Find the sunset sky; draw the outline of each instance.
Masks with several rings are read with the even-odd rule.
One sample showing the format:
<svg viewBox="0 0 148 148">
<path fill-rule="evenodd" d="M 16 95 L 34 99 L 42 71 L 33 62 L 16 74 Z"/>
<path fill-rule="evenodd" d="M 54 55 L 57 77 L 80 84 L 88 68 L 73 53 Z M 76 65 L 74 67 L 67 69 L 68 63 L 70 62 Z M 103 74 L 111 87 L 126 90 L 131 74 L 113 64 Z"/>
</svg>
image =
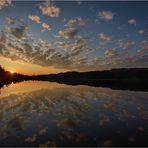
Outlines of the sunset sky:
<svg viewBox="0 0 148 148">
<path fill-rule="evenodd" d="M 9 70 L 29 75 L 33 74 L 56 73 L 66 71 L 71 71 L 75 70 L 80 71 L 101 70 L 114 68 L 141 67 L 148 67 L 148 2 L 142 2 L 112 1 L 108 2 L 90 1 L 82 1 L 78 0 L 72 1 L 40 1 L 36 0 L 28 1 L 22 1 L 0 0 L 0 65 Z"/>
</svg>

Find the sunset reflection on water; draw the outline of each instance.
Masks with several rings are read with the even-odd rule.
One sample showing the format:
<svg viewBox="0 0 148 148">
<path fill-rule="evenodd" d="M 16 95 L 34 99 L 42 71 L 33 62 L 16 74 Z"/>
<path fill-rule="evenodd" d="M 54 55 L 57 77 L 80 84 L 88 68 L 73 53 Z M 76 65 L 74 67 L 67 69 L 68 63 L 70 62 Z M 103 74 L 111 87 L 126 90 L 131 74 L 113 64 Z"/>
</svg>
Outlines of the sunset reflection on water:
<svg viewBox="0 0 148 148">
<path fill-rule="evenodd" d="M 1 89 L 1 93 L 0 98 L 3 96 L 12 94 L 13 93 L 20 93 L 33 91 L 45 88 L 52 89 L 56 88 L 57 87 L 62 87 L 66 86 L 65 87 L 67 86 L 63 84 L 64 85 L 60 84 L 51 82 L 39 81 L 32 81 L 28 80 L 30 81 L 25 81 L 18 83 L 14 83 L 7 85 L 9 86 L 3 86 L 5 87 Z"/>
</svg>

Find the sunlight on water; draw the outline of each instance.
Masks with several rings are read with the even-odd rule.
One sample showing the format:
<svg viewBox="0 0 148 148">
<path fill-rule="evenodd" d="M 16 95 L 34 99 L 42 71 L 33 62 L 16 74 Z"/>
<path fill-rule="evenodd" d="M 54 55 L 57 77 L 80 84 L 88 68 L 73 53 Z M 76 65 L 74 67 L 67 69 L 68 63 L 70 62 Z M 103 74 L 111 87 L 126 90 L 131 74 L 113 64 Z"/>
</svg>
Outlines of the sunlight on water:
<svg viewBox="0 0 148 148">
<path fill-rule="evenodd" d="M 49 82 L 29 81 L 9 85 L 1 90 L 0 101 L 0 146 L 69 146 L 71 145 L 76 146 L 126 146 L 124 145 L 133 146 L 135 145 L 144 146 L 148 145 L 147 139 L 148 129 L 148 110 L 147 112 L 148 104 L 148 92 L 138 92 L 130 91 L 112 90 L 108 88 L 104 88 L 84 86 L 72 86 Z"/>
<path fill-rule="evenodd" d="M 3 96 L 7 95 L 7 96 L 13 93 L 17 94 L 18 93 L 28 92 L 41 89 L 45 88 L 52 89 L 56 88 L 57 87 L 62 87 L 66 86 L 63 84 L 63 85 L 61 84 L 49 82 L 39 81 L 25 81 L 23 82 L 17 83 L 13 83 L 7 86 L 4 86 L 3 90 L 2 88 L 1 91 L 0 99 Z"/>
</svg>

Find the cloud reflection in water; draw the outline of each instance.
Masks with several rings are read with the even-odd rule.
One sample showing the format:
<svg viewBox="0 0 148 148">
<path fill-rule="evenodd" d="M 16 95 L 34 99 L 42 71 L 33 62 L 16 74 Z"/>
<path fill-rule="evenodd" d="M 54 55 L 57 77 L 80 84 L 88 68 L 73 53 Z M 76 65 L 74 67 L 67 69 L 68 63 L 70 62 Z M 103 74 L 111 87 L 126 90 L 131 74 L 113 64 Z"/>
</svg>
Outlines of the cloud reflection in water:
<svg viewBox="0 0 148 148">
<path fill-rule="evenodd" d="M 148 93 L 146 92 L 123 91 L 117 90 L 113 90 L 106 88 L 97 88 L 86 86 L 70 86 L 47 82 L 24 82 L 16 84 L 12 92 L 11 84 L 8 88 L 4 88 L 0 97 L 0 140 L 1 146 L 72 146 L 127 146 L 125 145 L 132 146 L 137 145 L 141 146 L 148 145 L 146 136 L 148 132 L 147 125 L 148 118 L 147 103 L 148 105 L 147 99 Z M 37 86 L 40 86 L 36 89 L 33 89 Z M 16 89 L 19 88 L 19 91 Z"/>
</svg>

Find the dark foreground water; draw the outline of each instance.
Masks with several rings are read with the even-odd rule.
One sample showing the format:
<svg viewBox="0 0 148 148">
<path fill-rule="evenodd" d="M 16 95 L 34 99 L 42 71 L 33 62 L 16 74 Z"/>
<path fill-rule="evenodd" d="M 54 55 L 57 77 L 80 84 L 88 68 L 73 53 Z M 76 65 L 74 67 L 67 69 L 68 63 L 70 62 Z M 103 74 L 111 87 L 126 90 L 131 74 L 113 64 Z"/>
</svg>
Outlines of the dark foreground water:
<svg viewBox="0 0 148 148">
<path fill-rule="evenodd" d="M 148 146 L 148 92 L 129 91 L 117 90 L 112 90 L 108 88 L 81 86 L 73 86 L 49 82 L 29 81 L 9 85 L 9 86 L 1 89 L 0 100 L 0 146 Z"/>
</svg>

